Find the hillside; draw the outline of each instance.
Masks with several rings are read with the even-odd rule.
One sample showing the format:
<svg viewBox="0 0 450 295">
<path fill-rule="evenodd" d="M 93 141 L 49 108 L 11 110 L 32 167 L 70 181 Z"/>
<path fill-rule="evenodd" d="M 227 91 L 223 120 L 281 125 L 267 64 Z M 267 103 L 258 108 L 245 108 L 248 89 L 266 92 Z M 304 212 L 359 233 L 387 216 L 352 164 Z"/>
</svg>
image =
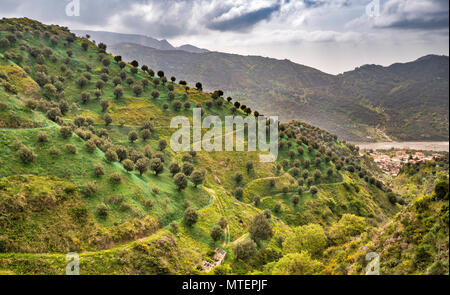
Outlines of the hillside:
<svg viewBox="0 0 450 295">
<path fill-rule="evenodd" d="M 172 133 L 170 122 L 173 117 L 183 115 L 192 120 L 192 108 L 201 108 L 204 115 L 215 115 L 222 119 L 228 115 L 253 116 L 255 109 L 224 98 L 220 92 L 209 93 L 176 83 L 178 79 L 136 63 L 124 63 L 120 57 L 111 55 L 105 44 L 96 44 L 85 38 L 77 38 L 66 28 L 55 25 L 48 26 L 29 19 L 0 19 L 0 274 L 65 274 L 68 251 L 80 253 L 80 274 L 319 274 L 324 272 L 329 259 L 325 254 L 327 248 L 341 245 L 350 239 L 382 226 L 405 207 L 389 196 L 391 190 L 373 169 L 373 161 L 359 156 L 358 149 L 323 129 L 298 121 L 280 124 L 278 159 L 273 163 L 259 162 L 259 152 L 174 152 L 169 144 Z M 226 252 L 225 264 L 209 269 L 217 248 Z M 330 76 L 305 67 L 325 83 Z M 314 79 L 304 84 L 311 86 L 321 80 Z"/>
<path fill-rule="evenodd" d="M 285 60 L 212 52 L 194 54 L 177 50 L 160 50 L 138 44 L 124 42 L 110 46 L 112 52 L 129 60 L 136 59 L 154 68 L 163 69 L 193 85 L 200 80 L 207 90 L 223 89 L 225 94 L 254 107 L 267 115 L 278 114 L 283 121 L 301 120 L 320 127 L 351 141 L 385 141 L 389 138 L 401 141 L 415 141 L 448 140 L 448 113 L 449 91 L 448 56 L 428 56 L 409 63 L 392 65 L 388 67 L 367 65 L 337 76 L 330 75 L 308 67 Z"/>
</svg>

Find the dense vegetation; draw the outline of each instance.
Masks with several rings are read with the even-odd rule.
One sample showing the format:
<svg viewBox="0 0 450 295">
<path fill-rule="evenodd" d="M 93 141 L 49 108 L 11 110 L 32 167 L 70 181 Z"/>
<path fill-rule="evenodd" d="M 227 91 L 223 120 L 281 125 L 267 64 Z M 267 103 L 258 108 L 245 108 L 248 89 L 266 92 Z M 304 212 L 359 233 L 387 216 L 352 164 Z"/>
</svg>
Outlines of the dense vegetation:
<svg viewBox="0 0 450 295">
<path fill-rule="evenodd" d="M 406 214 L 415 204 L 390 197 L 393 192 L 371 167 L 373 162 L 359 155 L 356 147 L 317 127 L 296 121 L 280 125 L 279 143 L 280 153 L 276 163 L 259 163 L 259 152 L 174 152 L 168 144 L 173 130 L 169 129 L 171 118 L 180 115 L 191 117 L 193 107 L 202 107 L 203 114 L 257 116 L 259 112 L 231 98 L 225 100 L 223 91 L 203 92 L 200 81 L 193 87 L 157 68 L 153 69 L 134 60 L 130 63 L 108 53 L 106 44 L 90 42 L 89 37 L 77 38 L 66 28 L 54 25 L 50 27 L 26 18 L 0 20 L 0 274 L 64 274 L 67 251 L 80 252 L 81 274 L 193 274 L 206 273 L 202 262 L 211 262 L 217 247 L 227 252 L 225 264 L 213 268 L 209 274 L 307 274 L 338 273 L 332 251 L 340 251 L 349 241 L 363 239 L 368 232 L 375 232 L 398 214 Z M 426 273 L 429 265 L 448 255 L 448 182 L 431 197 L 426 196 L 430 212 L 447 212 L 447 224 L 436 218 L 432 220 L 438 232 L 435 240 L 447 247 L 442 253 L 427 247 L 430 258 L 418 261 L 420 268 L 414 268 L 414 273 Z M 433 272 L 448 273 L 448 268 L 437 266 Z M 440 238 L 447 231 L 447 240 Z"/>
</svg>

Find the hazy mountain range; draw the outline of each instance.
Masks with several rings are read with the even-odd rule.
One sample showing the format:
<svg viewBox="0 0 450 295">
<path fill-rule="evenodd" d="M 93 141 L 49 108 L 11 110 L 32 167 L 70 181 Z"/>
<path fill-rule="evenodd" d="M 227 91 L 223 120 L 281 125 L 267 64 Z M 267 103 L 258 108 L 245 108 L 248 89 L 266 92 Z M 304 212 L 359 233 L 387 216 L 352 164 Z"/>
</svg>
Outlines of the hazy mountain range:
<svg viewBox="0 0 450 295">
<path fill-rule="evenodd" d="M 102 42 L 106 44 L 112 45 L 125 42 L 137 44 L 150 47 L 157 49 L 164 50 L 181 50 L 194 53 L 202 53 L 209 51 L 206 49 L 199 48 L 189 44 L 187 44 L 177 47 L 172 46 L 166 39 L 160 40 L 148 36 L 133 34 L 124 34 L 102 31 L 80 30 L 73 30 L 74 33 L 80 36 L 90 35 L 90 38 L 98 42 Z"/>
<path fill-rule="evenodd" d="M 223 89 L 227 95 L 248 105 L 266 115 L 277 115 L 283 120 L 299 119 L 324 128 L 348 140 L 359 141 L 386 140 L 448 140 L 449 72 L 448 56 L 429 55 L 407 63 L 397 63 L 387 67 L 376 65 L 365 65 L 339 75 L 331 75 L 310 67 L 294 63 L 288 60 L 280 60 L 256 56 L 246 56 L 209 51 L 190 45 L 186 45 L 176 48 L 165 40 L 157 40 L 146 36 L 117 34 L 108 32 L 75 31 L 79 34 L 90 34 L 92 39 L 106 43 L 113 54 L 120 55 L 126 60 L 134 59 L 156 70 L 162 69 L 169 75 L 185 80 L 191 85 L 198 81 L 202 82 L 205 90 Z"/>
</svg>

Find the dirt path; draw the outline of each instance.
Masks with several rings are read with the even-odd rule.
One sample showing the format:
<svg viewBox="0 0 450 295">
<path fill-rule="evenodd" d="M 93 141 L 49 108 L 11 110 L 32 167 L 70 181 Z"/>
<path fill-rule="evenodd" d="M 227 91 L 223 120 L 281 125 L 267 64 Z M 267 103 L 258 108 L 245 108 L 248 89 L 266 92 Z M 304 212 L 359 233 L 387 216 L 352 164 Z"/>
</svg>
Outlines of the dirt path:
<svg viewBox="0 0 450 295">
<path fill-rule="evenodd" d="M 205 187 L 204 188 L 213 198 L 213 200 L 217 201 L 217 202 L 219 209 L 220 212 L 222 216 L 225 216 L 225 211 L 221 202 L 220 198 L 217 197 L 215 191 L 212 189 Z M 230 231 L 228 223 L 224 230 L 225 237 L 224 242 L 222 245 L 223 247 L 230 243 Z"/>
</svg>

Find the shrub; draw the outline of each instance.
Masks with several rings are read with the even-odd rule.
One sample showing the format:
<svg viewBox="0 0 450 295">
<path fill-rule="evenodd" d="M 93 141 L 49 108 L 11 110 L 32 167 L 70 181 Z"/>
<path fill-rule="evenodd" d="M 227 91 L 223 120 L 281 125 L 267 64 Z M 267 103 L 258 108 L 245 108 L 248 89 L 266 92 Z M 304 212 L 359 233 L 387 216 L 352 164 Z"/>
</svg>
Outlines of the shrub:
<svg viewBox="0 0 450 295">
<path fill-rule="evenodd" d="M 199 171 L 193 171 L 190 178 L 194 185 L 196 187 L 201 184 L 203 183 L 205 176 L 203 172 Z"/>
<path fill-rule="evenodd" d="M 110 162 L 117 162 L 118 160 L 118 156 L 114 149 L 111 148 L 107 150 L 105 154 L 106 159 Z"/>
<path fill-rule="evenodd" d="M 132 143 L 138 139 L 138 135 L 136 131 L 132 131 L 128 134 L 128 138 L 131 143 Z"/>
<path fill-rule="evenodd" d="M 38 142 L 44 143 L 42 142 L 48 142 L 49 138 L 48 139 L 48 134 L 44 132 L 39 132 L 37 136 L 38 140 Z"/>
<path fill-rule="evenodd" d="M 210 235 L 212 239 L 216 242 L 224 237 L 224 232 L 223 228 L 218 225 L 215 225 L 211 230 Z"/>
<path fill-rule="evenodd" d="M 255 242 L 251 240 L 241 242 L 237 244 L 233 250 L 235 257 L 236 260 L 240 260 L 247 261 L 254 257 L 256 255 L 257 251 L 257 247 Z"/>
<path fill-rule="evenodd" d="M 20 148 L 18 154 L 22 161 L 26 164 L 33 162 L 36 158 L 37 157 L 33 150 L 32 149 L 25 146 L 24 146 Z"/>
<path fill-rule="evenodd" d="M 135 167 L 135 166 L 134 162 L 128 159 L 127 159 L 123 161 L 123 165 L 124 169 L 128 171 L 129 172 L 133 171 Z"/>
<path fill-rule="evenodd" d="M 147 171 L 149 166 L 149 162 L 148 158 L 141 158 L 137 160 L 135 167 L 136 170 L 139 171 L 140 175 L 141 175 Z"/>
<path fill-rule="evenodd" d="M 71 154 L 75 154 L 77 153 L 77 149 L 76 146 L 75 146 L 71 144 L 67 144 L 66 146 L 66 150 Z"/>
<path fill-rule="evenodd" d="M 243 178 L 243 175 L 241 173 L 237 172 L 234 177 L 234 180 L 237 182 L 235 183 L 239 183 L 242 182 Z"/>
<path fill-rule="evenodd" d="M 109 212 L 109 208 L 106 204 L 102 203 L 98 205 L 97 205 L 96 209 L 96 213 L 99 217 L 106 218 L 108 216 Z"/>
<path fill-rule="evenodd" d="M 171 163 L 169 167 L 169 171 L 172 175 L 172 177 L 176 175 L 181 170 L 179 165 L 177 164 L 179 163 L 174 162 L 172 163 Z"/>
<path fill-rule="evenodd" d="M 449 181 L 447 180 L 440 180 L 435 186 L 434 190 L 435 198 L 439 200 L 448 200 L 449 196 Z"/>
<path fill-rule="evenodd" d="M 145 208 L 149 210 L 149 209 L 153 208 L 154 204 L 153 204 L 152 200 L 145 200 L 143 205 L 144 205 Z"/>
<path fill-rule="evenodd" d="M 161 139 L 158 144 L 160 151 L 163 151 L 167 146 L 167 141 L 165 139 Z"/>
<path fill-rule="evenodd" d="M 243 189 L 241 188 L 236 188 L 234 192 L 235 197 L 240 200 L 241 198 L 242 200 L 243 194 Z"/>
<path fill-rule="evenodd" d="M 188 183 L 186 175 L 182 173 L 177 173 L 174 177 L 174 182 L 178 189 L 180 191 L 186 188 Z"/>
<path fill-rule="evenodd" d="M 59 149 L 55 148 L 57 147 L 52 146 L 49 150 L 50 157 L 51 155 L 53 158 L 58 156 L 60 153 Z"/>
<path fill-rule="evenodd" d="M 320 274 L 320 273 L 324 266 L 320 261 L 311 258 L 308 252 L 304 251 L 300 253 L 290 253 L 283 257 L 275 263 L 273 268 L 272 275 L 311 275 Z"/>
<path fill-rule="evenodd" d="M 273 231 L 271 226 L 264 214 L 260 214 L 255 217 L 252 221 L 249 227 L 249 232 L 253 240 L 257 241 L 258 240 L 266 240 L 270 239 L 273 235 Z"/>
<path fill-rule="evenodd" d="M 329 235 L 331 239 L 334 243 L 339 244 L 348 241 L 351 237 L 356 236 L 360 234 L 366 230 L 367 225 L 365 219 L 361 217 L 350 214 L 344 214 L 339 221 L 331 226 L 329 230 Z"/>
<path fill-rule="evenodd" d="M 113 184 L 120 184 L 122 180 L 121 176 L 119 175 L 121 174 L 116 173 L 112 173 L 109 178 L 109 181 Z"/>
<path fill-rule="evenodd" d="M 92 139 L 88 140 L 85 144 L 85 146 L 87 150 L 89 153 L 93 153 L 96 149 L 97 147 L 95 142 L 94 139 Z"/>
<path fill-rule="evenodd" d="M 194 208 L 190 207 L 186 209 L 184 213 L 184 220 L 187 225 L 191 227 L 192 226 L 196 223 L 197 223 L 198 219 L 198 214 L 196 210 Z"/>
<path fill-rule="evenodd" d="M 145 141 L 151 137 L 151 131 L 148 129 L 143 129 L 141 132 L 141 136 L 144 141 Z"/>
<path fill-rule="evenodd" d="M 105 173 L 103 166 L 100 164 L 96 164 L 94 167 L 94 174 L 98 177 L 104 175 Z"/>
<path fill-rule="evenodd" d="M 95 182 L 89 182 L 84 186 L 83 191 L 84 194 L 89 197 L 94 195 L 97 192 L 98 188 Z"/>
<path fill-rule="evenodd" d="M 227 227 L 228 223 L 225 217 L 221 217 L 219 221 L 218 220 L 218 225 L 223 229 L 225 229 Z"/>
<path fill-rule="evenodd" d="M 155 156 L 150 162 L 150 169 L 155 172 L 155 175 L 157 175 L 163 172 L 164 167 L 162 162 L 160 158 L 156 158 Z"/>
<path fill-rule="evenodd" d="M 192 173 L 194 169 L 194 167 L 191 162 L 187 162 L 183 163 L 182 167 L 182 171 L 186 176 L 190 176 Z"/>
<path fill-rule="evenodd" d="M 256 208 L 257 207 L 258 207 L 261 201 L 261 198 L 260 197 L 256 195 L 255 197 L 254 195 L 253 202 Z"/>
<path fill-rule="evenodd" d="M 327 245 L 327 237 L 321 225 L 312 223 L 310 224 L 294 228 L 292 234 L 288 235 L 283 245 L 283 248 L 286 253 L 297 253 L 303 251 L 308 251 L 311 255 L 316 256 L 321 255 L 325 249 Z"/>
<path fill-rule="evenodd" d="M 278 213 L 280 212 L 282 207 L 280 202 L 277 202 L 274 206 L 274 211 Z"/>
</svg>

